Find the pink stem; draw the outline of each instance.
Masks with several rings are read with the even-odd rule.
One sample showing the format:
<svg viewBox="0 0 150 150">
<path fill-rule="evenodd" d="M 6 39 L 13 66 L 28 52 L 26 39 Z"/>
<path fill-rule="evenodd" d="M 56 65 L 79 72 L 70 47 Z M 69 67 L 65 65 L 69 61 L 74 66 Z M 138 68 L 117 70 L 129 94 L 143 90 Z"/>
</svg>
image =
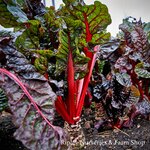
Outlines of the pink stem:
<svg viewBox="0 0 150 150">
<path fill-rule="evenodd" d="M 31 95 L 30 94 L 22 82 L 13 74 L 9 71 L 5 69 L 1 68 L 0 67 L 0 72 L 1 72 L 6 75 L 10 78 L 17 84 L 18 84 L 19 87 L 23 90 L 25 94 L 31 102 L 35 108 L 41 116 L 47 123 L 50 127 L 51 126 L 57 133 L 57 130 L 55 130 L 55 126 L 53 126 L 50 122 L 43 114 L 40 110 L 38 106 Z"/>
<path fill-rule="evenodd" d="M 84 81 L 84 77 L 83 79 L 80 79 L 79 81 L 77 93 L 77 103 L 76 107 L 78 107 L 79 102 L 81 95 L 82 90 Z"/>
<path fill-rule="evenodd" d="M 88 73 L 85 77 L 83 85 L 82 93 L 80 98 L 77 110 L 76 117 L 78 117 L 82 114 L 81 113 L 83 106 L 85 97 L 89 82 L 90 82 L 90 80 L 92 73 L 93 68 L 95 64 L 97 53 L 99 49 L 99 46 L 95 46 L 94 48 L 94 52 L 95 52 L 93 55 L 93 57 L 90 63 L 90 68 Z"/>
<path fill-rule="evenodd" d="M 68 98 L 67 96 L 68 103 L 67 101 L 68 106 L 67 106 L 69 113 L 70 117 L 73 118 L 75 117 L 75 108 L 76 110 L 75 106 L 76 108 L 75 93 L 76 95 L 75 91 L 75 87 L 74 74 L 74 68 L 73 63 L 72 52 L 70 48 L 69 52 L 68 61 L 67 71 L 67 75 L 68 91 Z"/>
<path fill-rule="evenodd" d="M 56 101 L 55 102 L 56 111 L 61 115 L 64 120 L 71 124 L 74 124 L 74 122 L 70 117 L 68 113 L 67 109 L 63 101 L 61 96 L 58 96 Z"/>
</svg>

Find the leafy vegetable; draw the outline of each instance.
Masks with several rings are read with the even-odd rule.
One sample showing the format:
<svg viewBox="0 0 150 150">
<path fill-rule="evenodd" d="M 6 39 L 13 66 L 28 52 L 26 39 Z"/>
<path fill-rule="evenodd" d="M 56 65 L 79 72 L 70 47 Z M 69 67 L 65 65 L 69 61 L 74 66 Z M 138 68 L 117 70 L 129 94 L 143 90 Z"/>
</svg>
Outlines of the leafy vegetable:
<svg viewBox="0 0 150 150">
<path fill-rule="evenodd" d="M 9 100 L 9 106 L 13 113 L 14 117 L 14 123 L 18 128 L 14 134 L 17 139 L 22 141 L 28 148 L 33 149 L 56 149 L 60 147 L 63 134 L 63 130 L 58 127 L 52 125 L 54 114 L 53 104 L 56 98 L 55 94 L 52 90 L 47 81 L 41 74 L 37 73 L 35 69 L 27 60 L 24 55 L 19 52 L 11 45 L 5 42 L 1 41 L 0 43 L 3 53 L 7 56 L 6 58 L 10 61 L 6 63 L 8 70 L 13 70 L 13 73 L 7 70 L 0 67 L 0 83 L 1 87 L 7 95 Z"/>
<path fill-rule="evenodd" d="M 0 23 L 3 27 L 8 28 L 15 27 L 13 26 L 18 26 L 18 22 L 17 22 L 15 17 L 8 11 L 7 7 L 7 3 L 2 0 L 0 0 Z"/>
<path fill-rule="evenodd" d="M 96 59 L 98 51 L 99 51 L 99 46 L 93 46 L 93 45 L 102 43 L 106 42 L 109 38 L 110 34 L 104 31 L 107 26 L 111 21 L 108 11 L 106 6 L 97 1 L 92 5 L 85 5 L 82 0 L 82 3 L 74 1 L 68 2 L 70 1 L 63 1 L 66 5 L 60 9 L 58 13 L 62 16 L 63 21 L 62 22 L 62 26 L 63 30 L 59 32 L 59 37 L 60 44 L 57 55 L 57 64 L 62 65 L 64 68 L 67 60 L 67 74 L 68 94 L 65 101 L 60 95 L 56 102 L 56 109 L 67 122 L 71 124 L 75 124 L 80 118 L 81 113 L 84 102 L 85 97 L 92 73 Z M 81 64 L 81 62 L 84 64 L 88 62 L 87 69 L 84 69 L 86 74 L 80 78 L 75 78 L 76 69 L 76 64 Z"/>
<path fill-rule="evenodd" d="M 39 40 L 38 35 L 37 37 L 39 30 L 38 32 L 39 21 L 34 21 L 34 23 L 30 25 L 30 28 L 28 28 L 22 32 L 22 34 L 17 37 L 15 41 L 15 45 L 20 51 L 21 52 L 25 54 L 26 56 L 28 53 L 28 56 L 30 51 L 35 49 L 39 49 Z"/>
<path fill-rule="evenodd" d="M 150 22 L 149 22 L 145 24 L 144 29 L 144 30 L 147 34 L 148 40 L 150 44 Z"/>
<path fill-rule="evenodd" d="M 100 60 L 105 60 L 105 64 L 103 68 L 106 68 L 108 71 L 104 78 L 102 75 L 101 84 L 95 85 L 93 89 L 93 94 L 96 99 L 96 102 L 102 103 L 106 110 L 107 114 L 111 121 L 111 124 L 116 126 L 120 129 L 122 126 L 131 127 L 134 116 L 136 112 L 134 108 L 138 105 L 142 105 L 142 109 L 146 110 L 147 108 L 145 104 L 140 104 L 140 100 L 144 103 L 146 96 L 149 100 L 150 91 L 149 90 L 149 67 L 150 59 L 149 55 L 150 43 L 149 45 L 147 34 L 149 30 L 148 28 L 148 24 L 142 23 L 141 19 L 138 21 L 134 18 L 129 17 L 124 19 L 122 24 L 118 27 L 123 31 L 120 34 L 120 39 L 112 39 L 107 43 L 101 46 L 101 50 L 98 55 Z M 111 66 L 108 68 L 106 62 Z M 133 116 L 129 115 L 133 113 Z"/>
<path fill-rule="evenodd" d="M 59 74 L 63 71 L 67 69 L 65 69 L 67 66 L 67 61 L 69 50 L 72 50 L 73 60 L 74 58 L 74 64 L 76 76 L 76 78 L 80 78 L 84 76 L 87 72 L 88 71 L 86 67 L 85 69 L 87 62 L 88 64 L 89 58 L 84 55 L 85 54 L 80 53 L 80 51 L 76 45 L 74 46 L 75 39 L 71 37 L 70 33 L 65 33 L 65 32 L 60 30 L 59 35 L 59 41 L 60 43 L 56 57 L 57 57 L 56 68 L 56 73 Z M 82 73 L 84 75 L 81 75 L 81 71 Z M 79 75 L 77 74 L 79 71 Z"/>
<path fill-rule="evenodd" d="M 150 78 L 150 71 L 149 73 L 148 69 L 150 66 L 149 64 L 145 65 L 142 63 L 138 63 L 135 68 L 135 71 L 138 76 L 139 77 L 146 78 Z"/>
</svg>

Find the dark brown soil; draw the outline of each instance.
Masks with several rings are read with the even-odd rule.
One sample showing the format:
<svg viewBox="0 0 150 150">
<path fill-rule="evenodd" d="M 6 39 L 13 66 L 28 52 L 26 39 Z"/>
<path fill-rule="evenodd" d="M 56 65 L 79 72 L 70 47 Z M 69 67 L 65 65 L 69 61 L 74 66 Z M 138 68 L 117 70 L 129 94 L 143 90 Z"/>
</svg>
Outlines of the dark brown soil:
<svg viewBox="0 0 150 150">
<path fill-rule="evenodd" d="M 149 150 L 150 148 L 150 130 L 149 121 L 141 118 L 142 117 L 137 117 L 134 122 L 134 126 L 130 129 L 123 129 L 120 131 L 116 129 L 117 130 L 108 130 L 103 132 L 99 132 L 92 127 L 88 128 L 88 126 L 83 121 L 83 125 L 86 138 L 86 145 L 85 150 Z M 12 123 L 11 118 L 11 116 L 1 116 L 0 119 L 0 150 L 27 150 L 23 144 L 13 138 L 13 134 L 16 128 L 15 127 Z"/>
<path fill-rule="evenodd" d="M 99 133 L 95 131 L 90 133 L 87 132 L 89 132 L 87 129 L 85 130 L 86 134 L 86 143 L 87 145 L 85 149 L 88 150 L 128 150 L 149 150 L 150 148 L 150 128 L 149 121 L 139 117 L 137 118 L 136 118 L 134 122 L 134 126 L 130 129 L 123 129 L 120 131 L 117 129 L 112 131 L 112 130 L 107 131 L 103 132 L 99 132 Z"/>
</svg>

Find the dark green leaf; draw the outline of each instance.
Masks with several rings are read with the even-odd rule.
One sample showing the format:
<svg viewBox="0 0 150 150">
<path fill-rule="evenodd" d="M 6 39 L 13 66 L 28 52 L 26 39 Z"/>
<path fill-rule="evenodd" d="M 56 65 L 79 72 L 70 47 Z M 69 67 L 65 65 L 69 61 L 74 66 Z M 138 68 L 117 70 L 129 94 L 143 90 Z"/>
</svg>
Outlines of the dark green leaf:
<svg viewBox="0 0 150 150">
<path fill-rule="evenodd" d="M 116 73 L 115 76 L 116 76 L 116 80 L 123 86 L 128 87 L 132 85 L 131 79 L 129 75 L 126 73 Z"/>
<path fill-rule="evenodd" d="M 140 63 L 136 65 L 135 70 L 135 71 L 138 76 L 139 77 L 146 78 L 150 78 L 150 71 L 148 71 L 148 68 L 150 68 L 150 65 L 148 65 L 145 67 L 143 63 Z"/>
<path fill-rule="evenodd" d="M 146 23 L 145 27 L 144 25 L 144 30 L 147 34 L 148 40 L 150 44 L 150 22 L 148 23 Z"/>
<path fill-rule="evenodd" d="M 17 22 L 24 23 L 28 21 L 27 15 L 21 10 L 22 9 L 17 6 L 13 6 L 7 5 L 7 8 L 9 11 L 10 12 L 14 15 L 13 16 L 17 18 Z"/>
<path fill-rule="evenodd" d="M 39 48 L 39 39 L 38 35 L 39 29 L 38 31 L 39 21 L 35 20 L 34 22 L 34 20 L 30 20 L 29 24 L 30 23 L 31 23 L 29 28 L 26 29 L 26 30 L 22 32 L 22 34 L 18 36 L 15 42 L 15 46 L 23 53 L 26 54 L 26 52 L 30 52 L 30 50 L 40 49 Z"/>
<path fill-rule="evenodd" d="M 0 112 L 4 110 L 8 107 L 8 103 L 7 98 L 3 90 L 0 88 Z"/>
<path fill-rule="evenodd" d="M 87 71 L 87 66 L 85 65 L 89 60 L 89 58 L 88 58 L 82 54 L 80 52 L 78 48 L 79 47 L 76 47 L 74 36 L 73 38 L 68 34 L 61 30 L 59 33 L 59 40 L 60 44 L 58 50 L 58 52 L 56 56 L 57 58 L 56 69 L 56 73 L 59 74 L 63 71 L 67 70 L 66 69 L 66 65 L 67 66 L 69 50 L 72 50 L 73 51 L 73 55 L 75 70 L 76 73 L 83 73 L 85 76 L 85 74 Z M 77 74 L 79 75 L 76 74 L 77 77 L 82 76 L 84 75 L 79 76 L 81 75 Z"/>
<path fill-rule="evenodd" d="M 6 28 L 9 28 L 14 27 L 19 25 L 18 22 L 17 22 L 15 17 L 9 12 L 7 8 L 7 4 L 2 0 L 0 0 L 0 25 L 1 25 Z"/>
<path fill-rule="evenodd" d="M 68 28 L 72 29 L 76 29 L 76 33 L 78 33 L 79 41 L 80 44 L 86 46 L 86 42 L 90 42 L 92 44 L 99 44 L 104 43 L 110 38 L 110 34 L 105 32 L 106 27 L 111 23 L 111 19 L 106 6 L 98 1 L 95 1 L 94 4 L 90 5 L 85 5 L 85 3 L 80 1 L 72 1 L 70 4 L 67 0 L 66 2 L 65 0 L 66 6 L 62 7 L 61 12 L 62 17 L 64 20 Z"/>
</svg>

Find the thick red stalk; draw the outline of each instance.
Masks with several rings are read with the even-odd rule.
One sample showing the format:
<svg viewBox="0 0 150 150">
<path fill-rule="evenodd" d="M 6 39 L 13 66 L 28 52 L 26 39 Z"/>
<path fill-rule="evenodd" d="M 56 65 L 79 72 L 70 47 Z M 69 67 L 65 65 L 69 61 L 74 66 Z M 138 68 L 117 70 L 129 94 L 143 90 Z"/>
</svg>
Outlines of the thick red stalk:
<svg viewBox="0 0 150 150">
<path fill-rule="evenodd" d="M 89 71 L 87 75 L 86 75 L 84 79 L 82 79 L 78 82 L 77 80 L 75 83 L 74 77 L 75 73 L 74 72 L 74 67 L 73 60 L 72 51 L 70 43 L 71 42 L 69 33 L 68 36 L 69 49 L 68 62 L 67 71 L 68 93 L 67 101 L 66 103 L 68 112 L 71 120 L 74 119 L 75 123 L 79 119 L 83 106 L 86 93 L 92 72 L 95 62 L 96 57 L 96 53 L 94 55 L 93 53 L 89 51 L 87 47 L 84 47 L 84 49 L 85 55 L 91 59 L 88 64 Z M 83 13 L 84 18 L 84 22 L 86 29 L 86 42 L 90 42 L 92 40 L 92 36 L 94 35 L 91 34 L 89 25 L 86 13 Z M 98 48 L 96 47 L 94 48 L 95 52 L 97 52 Z M 58 104 L 57 108 L 62 106 Z M 65 118 L 64 119 L 67 121 Z M 59 109 L 58 111 L 60 111 Z"/>
<path fill-rule="evenodd" d="M 91 60 L 93 56 L 93 52 L 89 51 L 88 47 L 84 47 L 84 49 L 83 49 L 86 56 L 90 58 Z M 90 65 L 90 60 L 89 63 Z"/>
<path fill-rule="evenodd" d="M 76 116 L 76 117 L 80 117 L 81 113 L 84 103 L 85 96 L 87 91 L 88 85 L 89 84 L 92 73 L 93 68 L 95 63 L 96 55 L 96 53 L 94 55 L 92 52 L 91 53 L 87 47 L 84 47 L 84 49 L 85 55 L 91 59 L 88 64 L 89 71 L 87 75 L 84 77 L 84 81 L 82 87 L 81 95 L 78 101 Z M 85 26 L 86 26 L 86 42 L 90 42 L 92 40 L 92 36 L 93 36 L 90 31 L 90 27 L 88 21 L 86 13 L 83 13 Z M 97 47 L 93 48 L 95 49 L 95 53 L 97 51 Z"/>
<path fill-rule="evenodd" d="M 77 109 L 76 115 L 77 117 L 81 115 L 81 113 L 84 103 L 84 101 L 87 90 L 90 80 L 92 73 L 93 68 L 95 64 L 97 52 L 98 52 L 99 46 L 95 46 L 94 49 L 95 54 L 94 52 L 93 57 L 90 61 L 89 64 L 89 71 L 87 75 L 85 76 L 83 86 L 82 92 L 79 103 Z"/>
<path fill-rule="evenodd" d="M 75 107 L 75 111 L 74 112 L 76 112 L 77 99 L 78 87 L 78 81 L 77 79 L 74 83 L 74 99 L 75 103 L 74 101 Z M 75 113 L 74 114 L 75 117 Z"/>
<path fill-rule="evenodd" d="M 74 122 L 70 117 L 68 113 L 67 109 L 63 101 L 61 96 L 58 96 L 56 101 L 55 102 L 55 106 L 58 113 L 62 116 L 64 120 L 71 124 L 74 124 Z"/>
<path fill-rule="evenodd" d="M 83 87 L 84 79 L 85 78 L 81 79 L 80 78 L 78 85 L 77 97 L 77 101 L 76 108 L 78 106 L 81 95 Z"/>
<path fill-rule="evenodd" d="M 49 77 L 49 76 L 47 72 L 44 74 L 44 76 L 48 81 Z"/>
<path fill-rule="evenodd" d="M 86 42 L 88 42 L 92 40 L 92 36 L 93 36 L 90 31 L 89 23 L 88 22 L 86 13 L 83 13 L 85 26 L 86 26 Z"/>
<path fill-rule="evenodd" d="M 75 86 L 74 73 L 75 75 L 74 70 L 73 59 L 72 55 L 72 51 L 70 43 L 71 42 L 70 39 L 70 35 L 68 35 L 69 51 L 68 61 L 67 72 L 67 76 L 68 90 L 68 94 L 67 101 L 68 99 L 67 105 L 68 103 L 67 109 L 68 107 L 69 114 L 71 118 L 71 119 L 75 117 L 75 110 L 76 108 L 75 101 L 76 103 L 75 98 L 75 93 L 76 95 L 75 90 Z"/>
</svg>

